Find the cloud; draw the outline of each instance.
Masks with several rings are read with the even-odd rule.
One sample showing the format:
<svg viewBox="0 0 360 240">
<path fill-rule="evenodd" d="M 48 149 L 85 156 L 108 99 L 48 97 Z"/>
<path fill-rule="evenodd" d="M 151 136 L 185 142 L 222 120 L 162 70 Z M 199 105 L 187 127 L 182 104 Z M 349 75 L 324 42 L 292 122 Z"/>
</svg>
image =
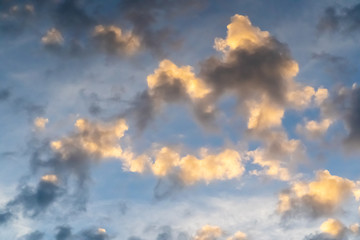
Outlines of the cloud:
<svg viewBox="0 0 360 240">
<path fill-rule="evenodd" d="M 45 129 L 46 125 L 47 124 L 49 120 L 46 118 L 38 117 L 34 119 L 34 125 L 36 129 L 41 130 Z"/>
<path fill-rule="evenodd" d="M 57 230 L 57 232 L 55 236 L 55 240 L 70 240 L 71 238 L 72 232 L 70 227 L 66 226 L 60 226 L 56 228 Z"/>
<path fill-rule="evenodd" d="M 282 131 L 266 131 L 261 133 L 256 137 L 263 142 L 264 146 L 248 152 L 248 156 L 253 159 L 253 164 L 261 166 L 264 170 L 255 170 L 251 171 L 251 174 L 256 175 L 264 175 L 276 179 L 287 181 L 291 179 L 291 173 L 296 164 L 305 160 L 306 159 L 304 147 L 300 140 L 293 139 L 289 139 L 286 133 Z"/>
<path fill-rule="evenodd" d="M 99 228 L 95 230 L 92 229 L 86 230 L 79 234 L 81 237 L 86 239 L 87 240 L 106 240 L 110 239 L 110 237 L 107 233 L 105 229 L 101 228 Z"/>
<path fill-rule="evenodd" d="M 42 240 L 44 237 L 44 233 L 43 233 L 39 231 L 34 231 L 34 232 L 27 234 L 19 239 L 23 240 Z"/>
<path fill-rule="evenodd" d="M 321 233 L 307 235 L 304 239 L 307 240 L 344 240 L 348 239 L 349 236 L 358 236 L 359 225 L 357 224 L 353 224 L 348 227 L 347 227 L 340 221 L 336 219 L 330 218 L 329 218 L 321 224 L 320 229 Z"/>
<path fill-rule="evenodd" d="M 13 216 L 13 215 L 10 211 L 6 209 L 4 212 L 4 210 L 0 212 L 0 225 L 7 223 Z"/>
<path fill-rule="evenodd" d="M 219 239 L 222 235 L 223 237 L 223 232 L 221 228 L 217 226 L 205 225 L 199 231 L 198 229 L 196 236 L 192 239 L 197 240 L 214 240 Z"/>
<path fill-rule="evenodd" d="M 313 87 L 300 85 L 292 79 L 298 74 L 298 64 L 292 57 L 286 45 L 278 41 L 267 32 L 253 26 L 247 16 L 235 15 L 231 19 L 231 23 L 227 26 L 228 30 L 226 39 L 215 38 L 215 48 L 222 52 L 222 57 L 212 56 L 201 63 L 198 77 L 194 72 L 191 66 L 178 66 L 168 59 L 161 61 L 157 69 L 147 77 L 148 91 L 140 95 L 136 100 L 138 107 L 146 106 L 148 117 L 141 114 L 141 119 L 152 119 L 159 111 L 165 103 L 181 102 L 187 104 L 198 121 L 204 126 L 214 126 L 214 119 L 218 112 L 217 104 L 222 96 L 226 94 L 235 95 L 238 99 L 238 109 L 243 109 L 242 115 L 248 119 L 248 125 L 250 129 L 261 131 L 269 128 L 281 126 L 283 116 L 286 108 L 293 108 L 301 110 L 309 106 L 317 93 Z M 142 127 L 148 122 L 142 121 Z M 143 105 L 141 100 L 147 101 Z"/>
<path fill-rule="evenodd" d="M 51 142 L 51 146 L 55 152 L 59 153 L 64 160 L 67 161 L 75 160 L 79 152 L 86 154 L 94 159 L 109 158 L 118 158 L 122 156 L 122 149 L 117 141 L 124 136 L 124 132 L 128 129 L 125 120 L 121 119 L 112 125 L 104 125 L 90 122 L 85 119 L 78 119 L 75 124 L 77 131 L 69 137 L 66 137 L 60 140 Z"/>
<path fill-rule="evenodd" d="M 18 35 L 20 33 L 25 29 L 30 26 L 35 16 L 35 9 L 33 4 L 31 3 L 24 4 L 22 3 L 15 4 L 12 0 L 11 2 L 2 3 L 2 7 L 0 10 L 0 31 L 9 35 L 10 36 Z"/>
<path fill-rule="evenodd" d="M 322 232 L 330 235 L 337 238 L 341 238 L 345 233 L 346 227 L 339 221 L 335 219 L 329 219 L 327 220 L 321 224 L 320 229 Z"/>
<path fill-rule="evenodd" d="M 316 172 L 316 180 L 309 182 L 305 182 L 299 181 L 292 184 L 290 188 L 283 191 L 279 196 L 278 211 L 283 217 L 306 216 L 314 217 L 315 218 L 332 214 L 338 212 L 341 208 L 342 204 L 353 195 L 357 198 L 357 189 L 358 187 L 356 183 L 348 179 L 332 175 L 326 170 Z"/>
<path fill-rule="evenodd" d="M 236 151 L 231 149 L 225 149 L 217 154 L 212 154 L 208 153 L 208 149 L 202 148 L 200 154 L 200 158 L 193 155 L 187 155 L 181 158 L 179 153 L 167 147 L 163 147 L 158 151 L 154 157 L 145 155 L 141 155 L 138 157 L 134 157 L 134 154 L 130 152 L 130 157 L 127 157 L 127 153 L 124 154 L 125 162 L 129 166 L 142 166 L 133 168 L 129 167 L 127 169 L 134 172 L 142 172 L 148 169 L 156 176 L 162 178 L 169 175 L 173 175 L 174 179 L 180 180 L 182 184 L 189 185 L 202 181 L 209 183 L 215 180 L 223 180 L 236 178 L 242 176 L 245 170 L 240 154 Z M 151 163 L 151 158 L 155 159 Z"/>
<path fill-rule="evenodd" d="M 202 80 L 196 77 L 193 71 L 191 66 L 185 66 L 179 67 L 169 60 L 165 59 L 159 63 L 159 68 L 154 71 L 154 73 L 148 76 L 147 79 L 148 86 L 150 90 L 150 95 L 161 96 L 159 97 L 170 102 L 174 99 L 179 99 L 188 97 L 195 100 L 200 98 L 204 98 L 210 91 Z"/>
<path fill-rule="evenodd" d="M 246 234 L 242 232 L 239 231 L 237 232 L 232 236 L 226 239 L 229 240 L 246 240 L 248 239 Z"/>
<path fill-rule="evenodd" d="M 344 116 L 344 120 L 349 133 L 345 140 L 345 145 L 350 149 L 357 149 L 358 144 L 360 141 L 360 124 L 359 126 L 360 118 L 360 88 L 355 86 L 350 92 L 349 96 L 349 100 L 350 104 L 349 104 Z M 343 103 L 346 104 L 346 102 Z"/>
<path fill-rule="evenodd" d="M 45 211 L 57 198 L 61 196 L 64 192 L 59 185 L 57 177 L 54 175 L 46 175 L 43 176 L 35 189 L 26 185 L 21 188 L 19 194 L 12 200 L 7 203 L 7 209 L 11 210 L 19 206 L 21 207 L 24 214 L 26 216 L 34 217 Z"/>
<path fill-rule="evenodd" d="M 103 228 L 91 228 L 83 230 L 75 234 L 73 234 L 71 228 L 68 226 L 59 226 L 55 229 L 57 229 L 57 234 L 56 232 L 55 239 L 58 240 L 71 240 L 75 239 L 94 240 L 108 240 L 112 238 L 107 234 L 107 231 Z"/>
<path fill-rule="evenodd" d="M 161 0 L 160 1 L 154 0 L 142 1 L 124 0 L 119 2 L 120 19 L 129 22 L 133 28 L 133 32 L 142 39 L 142 42 L 146 48 L 150 50 L 157 55 L 161 56 L 164 54 L 164 50 L 170 47 L 175 47 L 179 45 L 179 37 L 172 24 L 167 24 L 172 22 L 173 19 L 180 15 L 190 14 L 191 10 L 199 10 L 203 9 L 207 1 L 206 0 L 194 1 L 188 0 L 180 2 L 175 1 Z"/>
<path fill-rule="evenodd" d="M 9 98 L 11 94 L 9 90 L 7 89 L 0 89 L 0 102 L 5 101 L 8 99 L 9 99 Z"/>
<path fill-rule="evenodd" d="M 116 26 L 112 25 L 107 26 L 101 25 L 96 25 L 93 32 L 93 37 L 97 46 L 106 53 L 111 55 L 114 54 L 120 55 L 125 54 L 129 55 L 133 54 L 138 51 L 141 46 L 141 41 L 138 36 L 137 36 L 131 32 L 126 32 L 124 33 L 122 29 Z"/>
<path fill-rule="evenodd" d="M 318 23 L 317 28 L 320 33 L 329 32 L 334 32 L 339 31 L 345 34 L 354 32 L 360 30 L 359 24 L 360 22 L 360 4 L 352 5 L 354 6 L 339 9 L 335 7 L 327 7 L 325 10 Z"/>
<path fill-rule="evenodd" d="M 322 137 L 327 131 L 330 126 L 333 122 L 331 119 L 326 118 L 324 119 L 323 119 L 319 122 L 312 120 L 308 121 L 307 120 L 303 126 L 299 124 L 298 124 L 296 128 L 297 132 L 305 136 L 309 139 L 318 139 Z"/>
<path fill-rule="evenodd" d="M 193 240 L 216 240 L 225 239 L 225 235 L 226 236 L 228 236 L 226 240 L 246 240 L 248 239 L 246 234 L 242 232 L 239 231 L 234 234 L 231 236 L 230 236 L 219 227 L 217 226 L 210 225 L 206 225 L 199 229 L 196 234 L 192 239 Z"/>
<path fill-rule="evenodd" d="M 61 32 L 54 28 L 50 28 L 52 29 L 48 30 L 46 34 L 41 38 L 41 41 L 45 46 L 52 47 L 50 46 L 55 47 L 61 46 L 64 42 L 64 39 L 61 33 Z"/>
</svg>

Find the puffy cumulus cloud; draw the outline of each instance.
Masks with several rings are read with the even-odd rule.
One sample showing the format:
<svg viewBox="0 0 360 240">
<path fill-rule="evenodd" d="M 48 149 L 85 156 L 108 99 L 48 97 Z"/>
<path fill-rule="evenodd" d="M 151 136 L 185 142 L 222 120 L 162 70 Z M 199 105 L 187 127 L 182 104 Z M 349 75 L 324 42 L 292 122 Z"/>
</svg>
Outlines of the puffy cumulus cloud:
<svg viewBox="0 0 360 240">
<path fill-rule="evenodd" d="M 275 103 L 272 103 L 267 100 L 262 100 L 260 103 L 255 101 L 247 101 L 246 104 L 249 110 L 248 129 L 255 130 L 262 130 L 267 129 L 273 127 L 279 127 L 282 123 L 282 119 L 284 115 L 284 108 Z"/>
<path fill-rule="evenodd" d="M 75 124 L 77 131 L 72 136 L 66 137 L 60 140 L 51 142 L 51 146 L 53 150 L 61 154 L 62 158 L 65 160 L 69 160 L 79 152 L 85 153 L 97 159 L 102 158 L 120 158 L 122 155 L 122 149 L 118 143 L 118 140 L 124 136 L 124 132 L 128 129 L 128 127 L 124 119 L 119 119 L 116 123 L 107 125 L 106 124 L 94 123 L 84 119 L 78 119 Z"/>
<path fill-rule="evenodd" d="M 198 158 L 193 155 L 187 155 L 181 158 L 179 153 L 167 147 L 162 147 L 156 154 L 153 161 L 148 160 L 149 159 L 145 154 L 139 157 L 147 160 L 144 161 L 140 160 L 143 163 L 137 172 L 143 172 L 147 167 L 156 176 L 161 178 L 170 175 L 176 176 L 176 179 L 181 181 L 182 184 L 190 185 L 200 181 L 204 181 L 208 183 L 215 180 L 224 180 L 239 177 L 244 173 L 245 169 L 240 155 L 237 151 L 230 149 L 226 149 L 217 154 L 211 154 L 207 153 L 207 149 L 202 149 L 201 158 Z M 136 165 L 139 158 L 129 158 L 130 163 L 127 164 L 130 166 Z M 136 161 L 132 164 L 131 160 Z M 135 171 L 136 167 L 132 170 Z"/>
<path fill-rule="evenodd" d="M 121 159 L 123 163 L 123 169 L 126 171 L 142 173 L 146 171 L 149 167 L 151 163 L 151 157 L 145 154 L 142 154 L 137 156 L 131 149 L 126 149 L 128 150 L 125 150 L 121 157 Z"/>
<path fill-rule="evenodd" d="M 240 154 L 236 151 L 227 149 L 217 155 L 205 155 L 201 160 L 193 156 L 189 155 L 186 156 L 181 159 L 179 164 L 180 170 L 180 176 L 183 181 L 188 184 L 191 184 L 201 180 L 207 182 L 207 183 L 214 180 L 222 180 L 235 178 L 240 176 L 244 173 L 245 169 L 241 161 Z"/>
<path fill-rule="evenodd" d="M 315 101 L 317 105 L 321 105 L 328 97 L 329 96 L 328 89 L 324 88 L 318 88 L 318 89 L 315 94 Z"/>
<path fill-rule="evenodd" d="M 122 29 L 116 26 L 112 25 L 107 26 L 101 25 L 96 25 L 93 32 L 93 37 L 99 48 L 109 54 L 116 54 L 120 55 L 125 54 L 132 54 L 136 52 L 140 47 L 141 43 L 140 38 L 133 33 L 129 32 L 124 33 Z"/>
<path fill-rule="evenodd" d="M 35 118 L 33 123 L 36 129 L 41 130 L 45 129 L 46 125 L 47 124 L 49 120 L 46 118 L 39 117 Z"/>
<path fill-rule="evenodd" d="M 339 220 L 334 219 L 330 218 L 321 224 L 320 229 L 322 232 L 330 235 L 334 237 L 340 237 L 344 235 L 346 228 Z"/>
<path fill-rule="evenodd" d="M 313 120 L 307 121 L 306 121 L 304 125 L 302 125 L 298 124 L 296 128 L 297 132 L 304 135 L 305 136 L 309 139 L 316 139 L 322 137 L 327 131 L 330 126 L 333 122 L 333 120 L 329 119 L 325 118 L 327 119 L 323 119 L 319 122 Z"/>
<path fill-rule="evenodd" d="M 269 40 L 270 34 L 266 31 L 261 31 L 258 27 L 254 27 L 247 16 L 244 16 L 236 14 L 231 19 L 231 23 L 227 27 L 227 35 L 226 39 L 218 38 L 215 39 L 215 43 L 214 48 L 219 51 L 234 50 L 238 48 L 255 48 L 264 45 L 264 42 Z"/>
<path fill-rule="evenodd" d="M 47 31 L 47 32 L 41 39 L 41 41 L 45 46 L 50 47 L 57 47 L 61 46 L 64 42 L 64 39 L 60 31 L 55 28 L 51 28 L 51 29 Z"/>
<path fill-rule="evenodd" d="M 296 182 L 292 184 L 290 188 L 280 193 L 279 197 L 278 212 L 284 216 L 307 215 L 315 217 L 325 216 L 337 212 L 341 207 L 345 200 L 349 199 L 351 196 L 356 194 L 358 187 L 356 183 L 348 179 L 332 175 L 326 170 L 316 172 L 316 179 L 311 182 Z"/>
<path fill-rule="evenodd" d="M 138 114 L 141 119 L 150 119 L 154 117 L 164 102 L 185 102 L 189 104 L 197 120 L 205 126 L 210 126 L 218 112 L 217 104 L 223 94 L 232 94 L 238 98 L 238 109 L 246 110 L 241 114 L 248 120 L 249 129 L 261 131 L 268 128 L 281 126 L 281 122 L 285 111 L 288 107 L 302 110 L 311 104 L 317 93 L 313 87 L 300 85 L 292 79 L 298 74 L 298 64 L 293 59 L 286 45 L 278 41 L 267 32 L 253 26 L 247 16 L 235 15 L 228 26 L 228 33 L 225 39 L 216 38 L 215 43 L 215 48 L 223 52 L 222 58 L 215 56 L 209 58 L 201 63 L 199 76 L 196 76 L 190 66 L 178 66 L 167 59 L 161 61 L 158 68 L 151 74 L 147 78 L 149 90 L 137 97 L 137 107 L 148 110 L 144 113 Z"/>
<path fill-rule="evenodd" d="M 303 145 L 300 140 L 293 139 L 289 139 L 286 133 L 282 131 L 273 131 L 269 132 L 264 132 L 257 137 L 264 142 L 264 146 L 260 147 L 253 151 L 248 151 L 248 156 L 253 159 L 252 163 L 258 165 L 264 169 L 262 170 L 255 170 L 251 171 L 251 174 L 256 175 L 263 175 L 284 181 L 290 180 L 291 171 L 295 166 L 298 163 L 302 161 L 306 158 L 305 154 L 305 150 Z"/>
<path fill-rule="evenodd" d="M 321 224 L 320 229 L 321 233 L 315 234 L 311 234 L 303 239 L 308 240 L 345 240 L 349 238 L 347 237 L 354 236 L 354 237 L 358 236 L 359 225 L 357 224 L 352 224 L 348 227 L 347 227 L 340 221 L 336 219 L 330 218 L 329 218 Z"/>
<path fill-rule="evenodd" d="M 325 10 L 318 23 L 317 28 L 320 33 L 330 32 L 334 32 L 339 31 L 345 34 L 354 32 L 360 30 L 359 24 L 360 22 L 360 5 L 359 3 L 349 7 L 340 9 L 337 7 L 327 7 Z"/>
<path fill-rule="evenodd" d="M 193 239 L 196 240 L 215 240 L 220 238 L 224 234 L 222 229 L 221 228 L 217 226 L 205 225 L 199 230 Z"/>
<path fill-rule="evenodd" d="M 228 237 L 227 240 L 246 240 L 248 239 L 246 234 L 242 232 L 239 231 L 237 232 L 232 236 Z"/>
<path fill-rule="evenodd" d="M 226 40 L 216 40 L 229 48 L 222 60 L 215 57 L 211 57 L 202 63 L 201 75 L 206 82 L 211 85 L 213 90 L 218 94 L 228 91 L 234 91 L 240 94 L 241 98 L 261 97 L 265 94 L 268 98 L 277 102 L 283 102 L 287 93 L 293 85 L 293 77 L 298 73 L 298 65 L 292 58 L 286 46 L 270 36 L 268 32 L 263 32 L 258 28 L 252 26 L 248 18 L 244 16 L 235 15 L 228 26 L 228 34 Z"/>
<path fill-rule="evenodd" d="M 155 175 L 158 176 L 166 176 L 174 167 L 179 165 L 180 163 L 180 154 L 167 147 L 163 147 L 157 154 L 156 159 L 152 166 L 152 170 Z"/>
<path fill-rule="evenodd" d="M 242 232 L 239 231 L 234 234 L 230 236 L 224 230 L 217 226 L 207 225 L 204 226 L 198 230 L 196 234 L 192 239 L 193 240 L 218 240 L 222 239 L 231 240 L 246 240 L 248 239 L 246 234 Z"/>
<path fill-rule="evenodd" d="M 157 94 L 162 94 L 166 100 L 171 100 L 171 98 L 179 98 L 184 97 L 180 95 L 188 96 L 192 99 L 202 98 L 207 95 L 210 91 L 202 80 L 196 77 L 193 71 L 191 66 L 185 66 L 179 67 L 169 60 L 160 61 L 159 68 L 154 71 L 154 73 L 148 76 L 147 79 L 148 86 L 152 95 Z"/>
<path fill-rule="evenodd" d="M 159 63 L 159 67 L 153 71 L 155 72 L 148 75 L 147 78 L 148 89 L 136 97 L 131 108 L 128 110 L 128 114 L 134 117 L 138 128 L 142 131 L 151 120 L 161 112 L 166 103 L 184 103 L 189 106 L 197 120 L 205 126 L 209 126 L 215 113 L 215 106 L 213 102 L 208 100 L 207 98 L 211 98 L 210 94 L 212 91 L 203 80 L 195 75 L 191 66 L 178 66 L 168 59 L 164 59 Z"/>
</svg>

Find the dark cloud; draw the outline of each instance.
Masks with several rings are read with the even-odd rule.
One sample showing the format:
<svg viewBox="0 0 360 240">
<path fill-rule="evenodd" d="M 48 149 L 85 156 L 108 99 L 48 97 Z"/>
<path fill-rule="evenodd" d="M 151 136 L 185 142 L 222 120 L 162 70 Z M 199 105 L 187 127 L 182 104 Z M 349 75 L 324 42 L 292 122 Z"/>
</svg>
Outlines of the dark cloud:
<svg viewBox="0 0 360 240">
<path fill-rule="evenodd" d="M 345 121 L 347 128 L 348 126 L 349 133 L 345 141 L 346 146 L 351 148 L 352 149 L 357 149 L 359 145 L 360 141 L 360 88 L 358 87 L 352 91 L 350 97 L 349 101 L 349 105 L 344 105 L 348 107 L 345 114 Z"/>
<path fill-rule="evenodd" d="M 37 231 L 35 231 L 31 233 L 24 236 L 19 239 L 20 240 L 40 240 L 44 239 L 44 233 Z"/>
<path fill-rule="evenodd" d="M 167 226 L 163 226 L 165 227 L 162 227 L 161 231 L 158 235 L 156 239 L 157 240 L 171 240 L 173 239 L 172 234 L 173 236 L 171 227 Z"/>
<path fill-rule="evenodd" d="M 132 25 L 135 34 L 141 36 L 143 44 L 157 54 L 163 55 L 164 45 L 169 46 L 177 46 L 179 43 L 179 38 L 176 33 L 176 31 L 167 24 L 163 25 L 161 23 L 167 23 L 177 16 L 189 13 L 190 10 L 202 9 L 206 4 L 206 0 L 193 1 L 189 0 L 182 1 L 162 0 L 150 0 L 146 1 L 136 0 L 124 0 L 119 3 L 120 11 L 125 20 L 129 21 Z"/>
<path fill-rule="evenodd" d="M 91 27 L 95 25 L 97 21 L 92 15 L 88 13 L 89 5 L 91 6 L 91 1 L 68 0 L 64 0 L 59 3 L 55 8 L 53 15 L 55 26 L 60 29 L 69 30 L 73 31 L 75 35 L 79 33 L 85 32 Z"/>
<path fill-rule="evenodd" d="M 13 216 L 13 214 L 8 210 L 4 210 L 6 211 L 1 211 L 0 214 L 0 227 L 3 224 L 7 223 Z"/>
<path fill-rule="evenodd" d="M 2 101 L 6 101 L 8 98 L 9 100 L 9 98 L 11 94 L 9 90 L 7 89 L 0 89 L 0 102 Z"/>
<path fill-rule="evenodd" d="M 349 79 L 350 75 L 356 71 L 355 69 L 347 59 L 343 57 L 330 54 L 331 53 L 322 52 L 320 53 L 313 53 L 312 58 L 321 62 L 329 76 L 336 81 L 340 81 L 343 82 L 347 80 L 345 79 Z"/>
<path fill-rule="evenodd" d="M 170 174 L 164 178 L 160 178 L 157 183 L 154 189 L 154 198 L 157 200 L 161 200 L 169 198 L 173 196 L 184 188 L 184 184 L 177 174 Z"/>
<path fill-rule="evenodd" d="M 72 232 L 70 227 L 66 226 L 60 226 L 56 228 L 57 230 L 57 234 L 56 232 L 55 239 L 58 240 L 70 240 L 72 235 Z"/>
<path fill-rule="evenodd" d="M 329 32 L 334 32 L 339 31 L 345 34 L 351 33 L 360 30 L 360 3 L 359 3 L 351 7 L 345 8 L 333 7 L 333 6 L 326 8 L 318 23 L 317 28 L 320 33 Z"/>
<path fill-rule="evenodd" d="M 304 240 L 346 240 L 343 238 L 339 238 L 333 237 L 327 234 L 321 233 L 319 234 L 311 234 L 305 237 Z"/>
<path fill-rule="evenodd" d="M 132 103 L 130 108 L 126 110 L 124 114 L 121 114 L 121 116 L 128 116 L 134 119 L 135 125 L 140 132 L 142 132 L 155 117 L 159 110 L 156 103 L 156 100 L 151 96 L 150 95 L 148 91 L 144 91 L 138 94 L 137 94 Z"/>
<path fill-rule="evenodd" d="M 34 7 L 31 3 L 27 4 L 22 2 L 16 4 L 16 2 L 9 4 L 13 1 L 1 1 L 4 2 L 0 7 L 0 31 L 4 35 L 11 36 L 18 35 L 26 29 L 32 27 L 33 20 L 35 16 Z"/>
<path fill-rule="evenodd" d="M 12 102 L 13 108 L 16 112 L 24 112 L 26 113 L 29 120 L 30 121 L 32 122 L 36 117 L 41 116 L 45 113 L 45 106 L 40 104 L 34 103 L 31 101 L 27 100 L 24 98 L 17 98 Z"/>
<path fill-rule="evenodd" d="M 264 93 L 277 103 L 285 103 L 285 94 L 289 91 L 288 81 L 283 73 L 290 67 L 293 60 L 288 47 L 284 44 L 272 38 L 268 44 L 258 47 L 251 51 L 241 48 L 233 50 L 229 54 L 229 60 L 225 61 L 217 57 L 212 57 L 204 61 L 201 65 L 201 69 L 200 76 L 214 89 L 214 94 L 218 96 L 228 91 L 235 91 L 240 98 L 247 98 L 260 97 Z"/>
<path fill-rule="evenodd" d="M 129 240 L 143 240 L 143 239 L 138 237 L 132 236 L 127 239 Z"/>
<path fill-rule="evenodd" d="M 99 229 L 95 230 L 91 229 L 90 230 L 86 230 L 79 234 L 80 238 L 83 238 L 85 240 L 106 240 L 110 239 L 110 236 L 105 232 L 101 232 Z"/>
<path fill-rule="evenodd" d="M 34 217 L 43 212 L 60 196 L 63 194 L 63 189 L 60 188 L 57 183 L 45 180 L 41 180 L 35 189 L 29 186 L 25 186 L 21 187 L 20 192 L 14 199 L 7 203 L 7 208 L 11 209 L 18 206 L 22 207 L 23 213 L 27 216 Z"/>
</svg>

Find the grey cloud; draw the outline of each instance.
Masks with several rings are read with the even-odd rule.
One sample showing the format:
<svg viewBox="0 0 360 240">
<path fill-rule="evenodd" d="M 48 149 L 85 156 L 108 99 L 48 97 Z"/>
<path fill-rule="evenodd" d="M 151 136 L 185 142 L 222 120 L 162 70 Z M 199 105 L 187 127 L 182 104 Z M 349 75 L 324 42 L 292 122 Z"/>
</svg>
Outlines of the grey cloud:
<svg viewBox="0 0 360 240">
<path fill-rule="evenodd" d="M 6 211 L 1 211 L 0 214 L 0 225 L 5 224 L 13 217 L 13 214 L 8 210 L 4 210 Z"/>
<path fill-rule="evenodd" d="M 313 53 L 312 58 L 319 61 L 323 66 L 325 70 L 333 80 L 341 82 L 343 82 L 350 77 L 351 74 L 355 73 L 355 68 L 346 58 L 339 56 L 333 55 L 329 53 L 323 52 L 319 53 Z"/>
<path fill-rule="evenodd" d="M 351 7 L 347 8 L 332 7 L 334 6 L 326 8 L 318 23 L 317 28 L 320 33 L 329 32 L 334 32 L 338 31 L 345 34 L 354 32 L 360 30 L 360 3 L 359 3 Z"/>
<path fill-rule="evenodd" d="M 110 236 L 106 233 L 99 232 L 98 230 L 94 230 L 90 229 L 92 230 L 86 230 L 79 234 L 84 240 L 106 240 L 110 239 Z"/>
<path fill-rule="evenodd" d="M 168 46 L 175 46 L 179 44 L 178 36 L 176 36 L 176 31 L 168 26 L 167 25 L 159 27 L 160 20 L 167 22 L 171 21 L 171 18 L 187 13 L 191 10 L 203 9 L 206 4 L 206 0 L 194 1 L 185 0 L 187 1 L 155 0 L 142 1 L 140 0 L 124 0 L 119 2 L 119 8 L 124 18 L 132 24 L 134 29 L 134 33 L 141 36 L 144 45 L 157 54 L 163 55 L 164 44 Z"/>
<path fill-rule="evenodd" d="M 229 57 L 233 61 L 223 61 L 217 57 L 212 57 L 208 59 L 201 64 L 201 70 L 200 75 L 205 81 L 211 85 L 216 95 L 220 95 L 228 91 L 237 91 L 241 99 L 250 96 L 259 96 L 263 93 L 267 94 L 270 98 L 276 102 L 281 103 L 285 103 L 285 95 L 289 87 L 282 73 L 283 69 L 287 69 L 292 58 L 290 52 L 286 45 L 272 38 L 269 45 L 262 46 L 250 51 L 243 49 L 238 49 L 231 51 Z"/>
<path fill-rule="evenodd" d="M 311 234 L 305 237 L 304 240 L 346 240 L 343 238 L 335 238 L 327 234 L 321 233 L 319 234 Z"/>
<path fill-rule="evenodd" d="M 23 208 L 23 213 L 27 216 L 34 217 L 43 212 L 55 201 L 57 197 L 61 196 L 63 194 L 63 190 L 55 183 L 41 180 L 35 189 L 31 187 L 27 186 L 22 187 L 19 194 L 12 200 L 8 202 L 7 206 L 10 210 L 11 208 L 19 206 Z"/>
<path fill-rule="evenodd" d="M 359 143 L 360 143 L 360 88 L 356 88 L 351 92 L 350 99 L 350 103 L 345 115 L 345 121 L 349 131 L 349 134 L 345 140 L 345 144 L 352 149 L 356 149 L 357 148 Z"/>
<path fill-rule="evenodd" d="M 70 240 L 71 238 L 72 232 L 70 227 L 66 226 L 60 226 L 56 228 L 57 230 L 57 234 L 56 232 L 55 239 L 58 240 Z"/>
<path fill-rule="evenodd" d="M 43 233 L 39 231 L 35 231 L 33 232 L 28 234 L 20 238 L 19 240 L 40 240 L 44 239 L 44 233 Z"/>
<path fill-rule="evenodd" d="M 9 90 L 7 89 L 0 89 L 0 102 L 5 101 L 8 99 L 9 99 L 9 98 L 11 94 Z"/>
</svg>

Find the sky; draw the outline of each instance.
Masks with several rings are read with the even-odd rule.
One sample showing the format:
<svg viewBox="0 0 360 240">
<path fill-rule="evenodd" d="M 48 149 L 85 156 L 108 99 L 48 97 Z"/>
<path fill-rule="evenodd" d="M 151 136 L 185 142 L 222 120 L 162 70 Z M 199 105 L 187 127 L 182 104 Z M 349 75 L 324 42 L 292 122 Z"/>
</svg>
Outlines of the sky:
<svg viewBox="0 0 360 240">
<path fill-rule="evenodd" d="M 358 67 L 360 60 L 360 2 L 354 0 L 294 1 L 278 0 L 110 0 L 106 1 L 84 0 L 0 0 L 0 238 L 19 240 L 336 240 L 360 239 L 360 106 L 360 74 Z"/>
</svg>

